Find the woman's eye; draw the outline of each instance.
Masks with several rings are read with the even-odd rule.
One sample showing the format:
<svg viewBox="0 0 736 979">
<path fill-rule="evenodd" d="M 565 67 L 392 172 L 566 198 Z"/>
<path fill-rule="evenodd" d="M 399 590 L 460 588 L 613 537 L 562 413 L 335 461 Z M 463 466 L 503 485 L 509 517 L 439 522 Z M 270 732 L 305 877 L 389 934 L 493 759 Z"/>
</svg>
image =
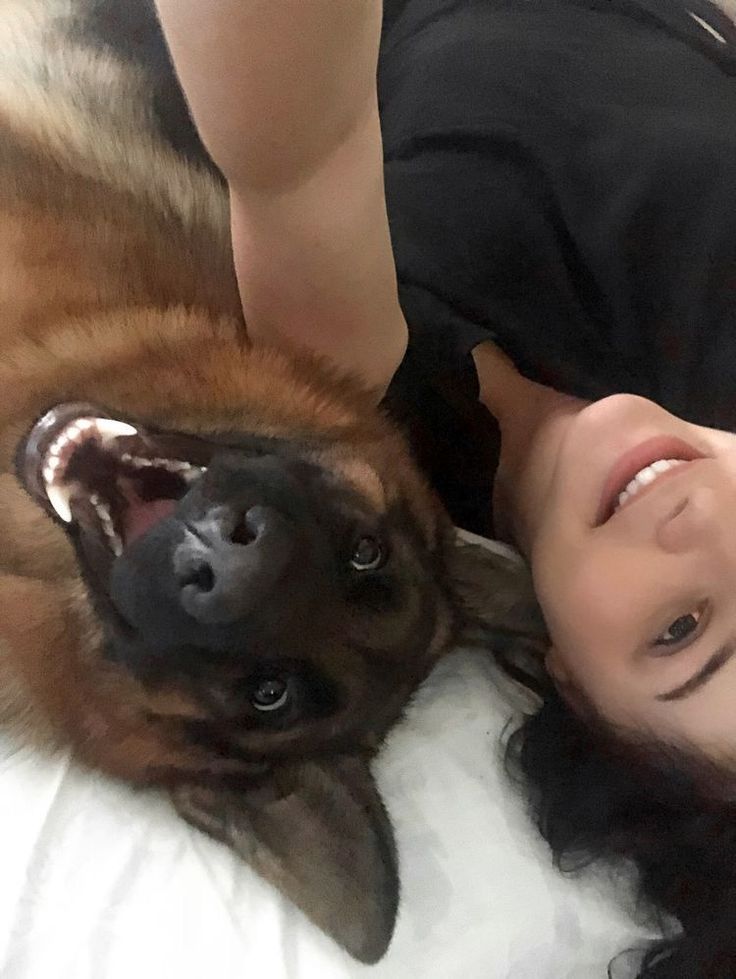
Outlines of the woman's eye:
<svg viewBox="0 0 736 979">
<path fill-rule="evenodd" d="M 383 564 L 385 554 L 384 549 L 380 542 L 375 537 L 369 536 L 364 536 L 359 539 L 355 545 L 351 556 L 350 563 L 353 569 L 357 571 L 366 571 L 375 570 Z"/>
<path fill-rule="evenodd" d="M 679 644 L 690 637 L 698 628 L 702 619 L 704 612 L 703 608 L 698 608 L 685 615 L 679 617 L 670 624 L 667 629 L 658 635 L 654 641 L 654 646 L 671 646 Z"/>
<path fill-rule="evenodd" d="M 288 681 L 282 678 L 267 678 L 259 681 L 253 689 L 251 696 L 251 704 L 257 710 L 263 712 L 270 712 L 282 709 L 290 702 L 290 691 Z"/>
</svg>

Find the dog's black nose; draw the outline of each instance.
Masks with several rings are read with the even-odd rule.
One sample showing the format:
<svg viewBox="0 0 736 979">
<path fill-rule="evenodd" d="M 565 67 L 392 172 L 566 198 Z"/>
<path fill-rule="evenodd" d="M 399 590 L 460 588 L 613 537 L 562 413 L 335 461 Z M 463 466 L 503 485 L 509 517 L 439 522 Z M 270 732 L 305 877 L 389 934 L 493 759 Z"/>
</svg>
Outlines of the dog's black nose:
<svg viewBox="0 0 736 979">
<path fill-rule="evenodd" d="M 127 544 L 112 566 L 109 584 L 109 600 L 121 623 L 110 654 L 154 675 L 155 669 L 200 670 L 227 659 L 295 654 L 320 618 L 322 605 L 334 582 L 333 540 L 319 519 L 321 511 L 315 492 L 316 478 L 312 469 L 270 456 L 252 458 L 225 453 L 213 459 L 207 470 L 168 514 Z"/>
<path fill-rule="evenodd" d="M 173 556 L 175 573 L 180 586 L 179 600 L 184 611 L 199 623 L 225 625 L 244 619 L 260 606 L 276 586 L 292 556 L 295 536 L 294 528 L 288 518 L 276 509 L 263 505 L 256 505 L 241 514 L 226 506 L 213 508 L 201 519 L 188 524 L 184 539 L 176 548 Z"/>
</svg>

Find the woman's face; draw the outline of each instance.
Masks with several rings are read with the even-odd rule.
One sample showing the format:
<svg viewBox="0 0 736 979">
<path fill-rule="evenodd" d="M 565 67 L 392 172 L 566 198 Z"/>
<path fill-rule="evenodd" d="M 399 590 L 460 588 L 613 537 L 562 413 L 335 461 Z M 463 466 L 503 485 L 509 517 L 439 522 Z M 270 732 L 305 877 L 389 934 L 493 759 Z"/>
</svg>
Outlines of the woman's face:
<svg viewBox="0 0 736 979">
<path fill-rule="evenodd" d="M 547 666 L 572 701 L 580 693 L 608 719 L 635 729 L 648 729 L 663 737 L 690 742 L 714 755 L 731 754 L 736 747 L 736 435 L 688 424 L 646 399 L 622 395 L 601 400 L 565 417 L 534 449 L 523 488 L 521 537 L 531 561 L 537 591 L 553 641 Z"/>
</svg>

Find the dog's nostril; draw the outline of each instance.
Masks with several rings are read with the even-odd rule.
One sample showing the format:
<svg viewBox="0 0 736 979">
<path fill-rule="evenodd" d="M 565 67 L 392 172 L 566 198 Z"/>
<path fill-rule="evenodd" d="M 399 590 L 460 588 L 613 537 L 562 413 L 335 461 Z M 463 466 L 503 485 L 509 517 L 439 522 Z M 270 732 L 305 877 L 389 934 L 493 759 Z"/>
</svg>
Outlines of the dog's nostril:
<svg viewBox="0 0 736 979">
<path fill-rule="evenodd" d="M 201 625 L 232 625 L 258 613 L 261 605 L 285 578 L 286 571 L 295 557 L 295 548 L 298 542 L 298 529 L 288 517 L 275 508 L 255 504 L 243 512 L 222 505 L 213 507 L 202 519 L 191 525 L 174 552 L 174 570 L 179 588 L 179 602 L 185 613 Z"/>
<path fill-rule="evenodd" d="M 249 525 L 247 519 L 247 514 L 244 514 L 238 522 L 230 536 L 230 540 L 234 543 L 244 545 L 250 544 L 256 540 L 257 534 Z"/>
<path fill-rule="evenodd" d="M 193 585 L 201 592 L 210 592 L 214 589 L 215 583 L 215 578 L 214 573 L 210 565 L 203 563 L 193 570 L 182 582 L 182 587 L 189 585 Z"/>
</svg>

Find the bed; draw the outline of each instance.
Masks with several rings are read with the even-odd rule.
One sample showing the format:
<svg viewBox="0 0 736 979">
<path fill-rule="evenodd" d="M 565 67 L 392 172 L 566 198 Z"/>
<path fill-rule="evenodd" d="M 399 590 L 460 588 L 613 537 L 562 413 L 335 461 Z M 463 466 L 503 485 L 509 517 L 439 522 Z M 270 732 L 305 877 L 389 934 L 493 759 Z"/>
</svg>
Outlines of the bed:
<svg viewBox="0 0 736 979">
<path fill-rule="evenodd" d="M 0 976 L 4 979 L 195 979 L 213 976 L 223 979 L 353 979 L 604 979 L 610 959 L 625 949 L 639 946 L 652 933 L 631 912 L 635 905 L 629 882 L 600 869 L 571 879 L 555 872 L 547 849 L 529 822 L 522 797 L 505 774 L 500 743 L 525 703 L 484 652 L 460 648 L 437 667 L 380 753 L 374 768 L 396 832 L 401 864 L 402 896 L 397 930 L 387 956 L 374 968 L 358 965 L 226 849 L 176 819 L 163 795 L 129 788 L 78 768 L 67 756 L 42 757 L 0 739 Z"/>
</svg>

